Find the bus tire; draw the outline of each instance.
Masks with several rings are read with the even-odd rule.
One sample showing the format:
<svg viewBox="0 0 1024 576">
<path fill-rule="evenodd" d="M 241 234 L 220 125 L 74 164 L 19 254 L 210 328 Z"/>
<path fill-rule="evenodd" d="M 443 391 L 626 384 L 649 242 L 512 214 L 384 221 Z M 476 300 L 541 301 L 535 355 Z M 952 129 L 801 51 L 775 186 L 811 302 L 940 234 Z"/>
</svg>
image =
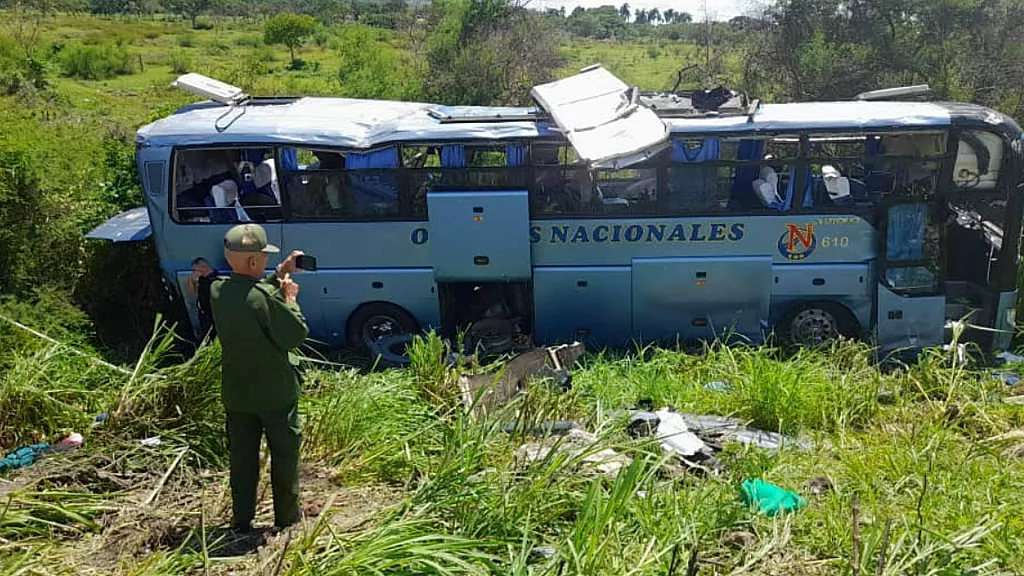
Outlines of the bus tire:
<svg viewBox="0 0 1024 576">
<path fill-rule="evenodd" d="M 396 368 L 407 367 L 412 363 L 407 351 L 407 348 L 413 343 L 414 335 L 409 333 L 385 336 L 377 340 L 371 347 L 371 356 L 374 361 L 379 361 L 380 367 L 389 368 Z"/>
<path fill-rule="evenodd" d="M 814 347 L 827 346 L 842 337 L 849 338 L 855 337 L 857 333 L 857 321 L 851 312 L 844 306 L 834 302 L 823 301 L 796 304 L 791 307 L 776 326 L 781 343 L 788 347 Z"/>
<path fill-rule="evenodd" d="M 385 302 L 371 302 L 362 305 L 351 314 L 348 321 L 346 334 L 349 345 L 365 353 L 370 353 L 375 342 L 383 337 L 400 334 L 411 334 L 418 331 L 418 325 L 415 319 L 404 309 L 396 305 Z"/>
</svg>

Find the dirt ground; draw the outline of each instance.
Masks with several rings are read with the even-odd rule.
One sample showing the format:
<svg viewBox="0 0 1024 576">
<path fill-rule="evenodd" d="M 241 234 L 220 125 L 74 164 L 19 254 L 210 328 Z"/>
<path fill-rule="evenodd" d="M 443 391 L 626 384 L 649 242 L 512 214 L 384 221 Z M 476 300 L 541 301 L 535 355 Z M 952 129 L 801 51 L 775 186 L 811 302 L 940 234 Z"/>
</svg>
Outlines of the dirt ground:
<svg viewBox="0 0 1024 576">
<path fill-rule="evenodd" d="M 209 574 L 273 574 L 278 570 L 284 548 L 291 542 L 302 538 L 318 522 L 327 522 L 336 534 L 364 529 L 374 514 L 399 501 L 402 494 L 385 486 L 343 486 L 329 469 L 317 464 L 303 464 L 300 474 L 301 503 L 304 517 L 299 525 L 285 532 L 273 530 L 273 513 L 268 464 L 264 461 L 254 533 L 242 536 L 230 532 L 231 503 L 227 471 L 197 472 L 182 468 L 172 471 L 162 486 L 159 480 L 167 473 L 154 464 L 143 470 L 133 470 L 115 458 L 84 454 L 79 457 L 58 457 L 43 459 L 31 467 L 8 476 L 0 484 L 0 499 L 5 500 L 11 493 L 30 490 L 63 489 L 109 495 L 109 510 L 100 519 L 101 531 L 82 536 L 62 535 L 51 541 L 64 543 L 53 548 L 54 560 L 73 573 L 87 575 L 127 574 L 136 565 L 154 552 L 181 550 L 202 551 L 204 533 L 207 553 L 211 560 Z M 155 459 L 168 467 L 173 459 Z"/>
</svg>

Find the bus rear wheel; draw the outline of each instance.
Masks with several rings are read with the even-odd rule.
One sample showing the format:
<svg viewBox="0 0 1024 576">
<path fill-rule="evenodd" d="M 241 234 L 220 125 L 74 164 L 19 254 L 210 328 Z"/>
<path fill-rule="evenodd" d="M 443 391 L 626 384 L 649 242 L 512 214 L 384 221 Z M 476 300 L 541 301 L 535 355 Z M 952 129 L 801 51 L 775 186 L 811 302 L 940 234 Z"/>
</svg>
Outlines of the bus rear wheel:
<svg viewBox="0 0 1024 576">
<path fill-rule="evenodd" d="M 843 306 L 830 302 L 816 302 L 794 306 L 786 315 L 778 325 L 781 342 L 786 346 L 799 347 L 817 347 L 828 346 L 842 337 L 850 337 L 854 335 L 856 322 L 850 312 Z"/>
<path fill-rule="evenodd" d="M 404 334 L 414 334 L 418 329 L 417 322 L 407 311 L 396 305 L 384 302 L 372 302 L 364 305 L 357 309 L 350 317 L 347 330 L 348 343 L 363 352 L 368 353 L 372 350 L 375 343 L 382 338 Z"/>
</svg>

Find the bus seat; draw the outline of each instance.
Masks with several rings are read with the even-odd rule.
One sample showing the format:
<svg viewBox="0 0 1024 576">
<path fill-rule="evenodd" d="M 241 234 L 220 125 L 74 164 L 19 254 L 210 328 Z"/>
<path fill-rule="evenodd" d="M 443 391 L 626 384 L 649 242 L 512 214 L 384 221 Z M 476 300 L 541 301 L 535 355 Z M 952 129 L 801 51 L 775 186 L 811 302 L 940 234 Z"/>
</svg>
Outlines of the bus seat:
<svg viewBox="0 0 1024 576">
<path fill-rule="evenodd" d="M 730 194 L 730 209 L 741 210 L 760 206 L 761 204 L 754 191 L 752 184 L 759 176 L 760 166 L 738 166 L 734 173 L 733 184 Z M 762 160 L 764 153 L 764 143 L 760 140 L 739 140 L 737 158 L 743 161 L 753 161 Z"/>
<path fill-rule="evenodd" d="M 719 159 L 720 151 L 720 142 L 716 139 L 699 141 L 699 146 L 691 148 L 686 141 L 674 140 L 671 161 L 676 164 L 683 164 L 687 166 L 675 166 L 672 178 L 668 190 L 669 196 L 667 204 L 671 210 L 702 211 L 716 208 L 715 191 L 718 167 L 711 163 Z"/>
<path fill-rule="evenodd" d="M 277 177 L 273 159 L 267 159 L 256 166 L 254 177 L 254 183 L 258 192 L 271 195 L 280 203 L 280 195 Z"/>
</svg>

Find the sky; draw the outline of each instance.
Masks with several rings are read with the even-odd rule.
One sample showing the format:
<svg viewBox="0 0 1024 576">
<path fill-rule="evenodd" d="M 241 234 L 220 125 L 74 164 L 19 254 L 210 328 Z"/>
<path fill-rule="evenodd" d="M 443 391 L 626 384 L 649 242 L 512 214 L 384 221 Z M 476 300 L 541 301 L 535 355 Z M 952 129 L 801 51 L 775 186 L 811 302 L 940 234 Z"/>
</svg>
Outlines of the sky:
<svg viewBox="0 0 1024 576">
<path fill-rule="evenodd" d="M 632 1 L 624 0 L 531 0 L 529 6 L 536 9 L 557 8 L 565 6 L 567 13 L 579 5 L 585 8 L 591 8 L 607 5 L 621 6 L 624 2 L 628 2 L 632 9 L 640 8 L 647 9 L 656 7 L 662 10 L 669 8 L 690 13 L 697 20 L 703 20 L 705 0 L 636 0 Z M 727 20 L 738 15 L 745 14 L 764 4 L 764 0 L 706 0 L 709 17 L 714 20 Z"/>
</svg>

